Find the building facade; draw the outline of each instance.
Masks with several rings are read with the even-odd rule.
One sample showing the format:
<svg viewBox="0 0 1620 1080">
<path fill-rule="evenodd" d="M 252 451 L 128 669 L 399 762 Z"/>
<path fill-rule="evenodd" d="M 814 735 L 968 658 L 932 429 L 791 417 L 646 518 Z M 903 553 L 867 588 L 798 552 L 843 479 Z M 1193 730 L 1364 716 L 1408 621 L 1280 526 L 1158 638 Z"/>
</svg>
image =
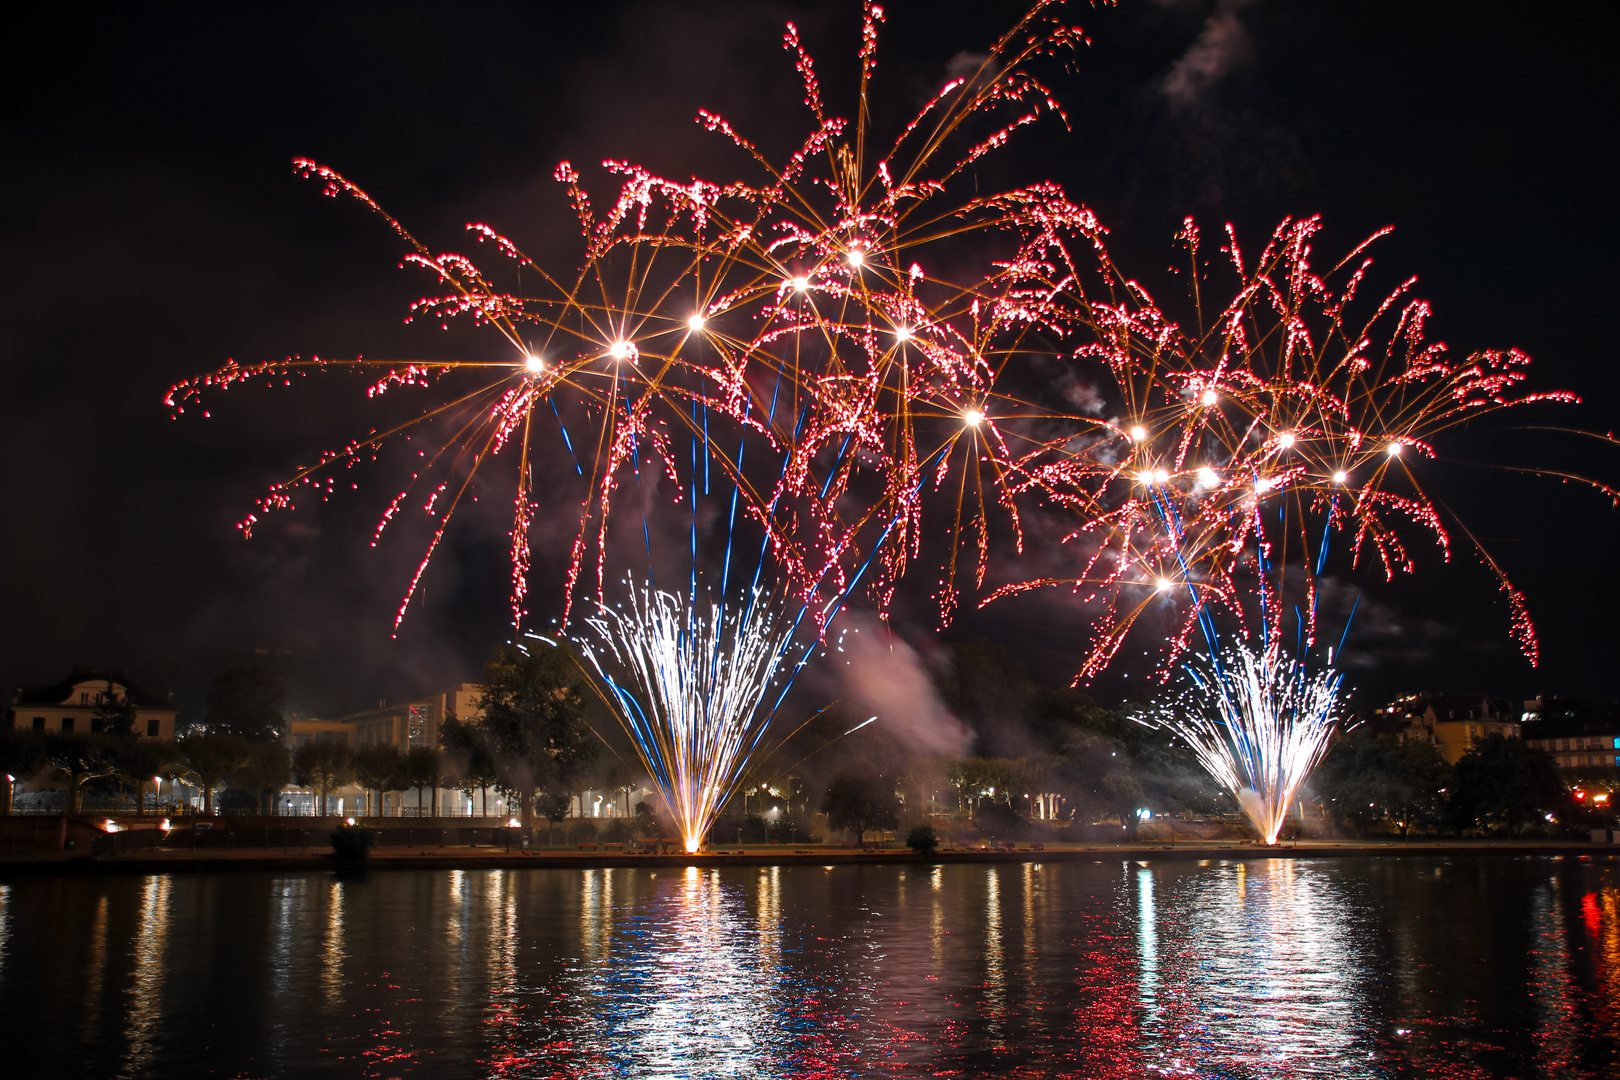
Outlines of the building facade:
<svg viewBox="0 0 1620 1080">
<path fill-rule="evenodd" d="M 117 670 L 74 667 L 67 678 L 58 683 L 40 686 L 18 686 L 15 691 L 8 716 L 10 727 L 48 733 L 99 733 L 105 725 L 104 708 L 110 695 L 113 702 L 126 701 L 133 707 L 133 723 L 129 734 L 139 737 L 169 740 L 175 738 L 178 709 L 172 704 L 172 694 L 149 691 L 137 685 Z"/>
<path fill-rule="evenodd" d="M 1526 702 L 1523 717 L 1524 737 L 1529 744 L 1552 755 L 1562 771 L 1580 770 L 1583 775 L 1620 777 L 1620 707 L 1613 705 L 1596 705 L 1566 700 L 1537 698 Z"/>
<path fill-rule="evenodd" d="M 1447 762 L 1454 764 L 1478 743 L 1494 734 L 1509 738 L 1521 737 L 1522 717 L 1507 701 L 1480 694 L 1448 695 L 1420 693 L 1405 696 L 1375 711 L 1370 719 L 1374 729 L 1398 736 L 1401 740 L 1416 739 L 1433 744 Z"/>
</svg>

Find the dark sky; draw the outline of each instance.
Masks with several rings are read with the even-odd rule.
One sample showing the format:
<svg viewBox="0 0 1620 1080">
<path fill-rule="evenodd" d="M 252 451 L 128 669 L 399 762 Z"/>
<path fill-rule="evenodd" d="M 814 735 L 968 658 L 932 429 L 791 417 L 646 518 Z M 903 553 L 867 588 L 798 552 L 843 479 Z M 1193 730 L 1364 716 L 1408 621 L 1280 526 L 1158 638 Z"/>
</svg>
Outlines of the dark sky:
<svg viewBox="0 0 1620 1080">
<path fill-rule="evenodd" d="M 344 708 L 469 677 L 505 631 L 503 540 L 496 516 L 465 521 L 428 575 L 425 602 L 394 641 L 389 621 L 417 553 L 411 545 L 367 546 L 388 478 L 241 540 L 233 527 L 267 483 L 365 428 L 356 387 L 338 380 L 285 396 L 254 390 L 233 394 L 210 418 L 169 419 L 160 399 L 171 382 L 221 364 L 303 354 L 421 355 L 464 347 L 401 323 L 424 282 L 397 268 L 398 244 L 380 224 L 290 175 L 289 159 L 305 154 L 344 170 L 434 244 L 458 248 L 466 220 L 487 220 L 543 255 L 575 228 L 552 172 L 556 161 L 633 157 L 672 177 L 726 169 L 726 147 L 691 122 L 698 107 L 713 107 L 768 146 L 786 146 L 806 130 L 793 70 L 778 46 L 782 21 L 796 19 L 821 63 L 833 106 L 845 112 L 858 4 L 602 3 L 584 4 L 335 4 L 181 7 L 34 5 L 10 19 L 0 53 L 5 92 L 0 341 L 0 683 L 55 681 L 72 663 L 122 665 L 182 679 L 259 646 L 321 661 Z M 1398 226 L 1378 255 L 1436 303 L 1435 334 L 1460 350 L 1515 344 L 1533 354 L 1536 386 L 1577 391 L 1587 403 L 1533 420 L 1610 431 L 1620 398 L 1614 347 L 1616 277 L 1614 4 L 1525 5 L 1479 0 L 1124 0 L 1117 11 L 1071 6 L 1096 43 L 1053 82 L 1074 120 L 1030 133 L 994 166 L 1000 183 L 1054 177 L 1112 228 L 1115 253 L 1150 275 L 1168 264 L 1175 225 L 1190 212 L 1212 229 L 1231 219 L 1255 247 L 1283 214 L 1325 214 L 1324 251 L 1341 251 L 1385 223 Z M 1589 491 L 1457 462 L 1544 464 L 1620 480 L 1620 459 L 1597 444 L 1499 426 L 1461 436 L 1427 478 L 1526 592 L 1544 642 L 1539 672 L 1518 657 L 1494 583 L 1461 546 L 1449 566 L 1425 551 L 1415 580 L 1367 588 L 1351 632 L 1352 680 L 1368 701 L 1412 688 L 1614 698 L 1609 672 L 1620 645 L 1613 509 Z M 1020 4 L 901 0 L 888 6 L 878 90 L 904 102 L 938 81 L 954 55 L 983 48 L 1020 13 Z M 1004 640 L 1044 678 L 1068 677 L 1082 627 L 1052 627 L 1038 606 L 994 608 L 951 631 Z M 1107 698 L 1142 680 L 1127 655 L 1097 690 Z M 1339 627 L 1361 580 L 1345 577 L 1334 602 Z"/>
</svg>

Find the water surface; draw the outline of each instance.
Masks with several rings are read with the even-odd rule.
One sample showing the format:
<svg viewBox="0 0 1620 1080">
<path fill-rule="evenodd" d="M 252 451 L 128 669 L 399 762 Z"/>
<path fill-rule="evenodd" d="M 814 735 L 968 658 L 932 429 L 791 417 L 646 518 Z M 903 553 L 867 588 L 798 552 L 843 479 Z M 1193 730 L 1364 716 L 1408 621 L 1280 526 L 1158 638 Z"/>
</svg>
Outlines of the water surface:
<svg viewBox="0 0 1620 1080">
<path fill-rule="evenodd" d="M 290 1077 L 306 1074 L 366 1077 L 883 1077 L 892 1076 L 1163 1077 L 1620 1077 L 1620 875 L 1606 859 L 1459 857 L 1080 864 L 376 872 L 360 881 L 313 873 L 38 879 L 0 883 L 0 1047 L 10 1075 Z"/>
</svg>

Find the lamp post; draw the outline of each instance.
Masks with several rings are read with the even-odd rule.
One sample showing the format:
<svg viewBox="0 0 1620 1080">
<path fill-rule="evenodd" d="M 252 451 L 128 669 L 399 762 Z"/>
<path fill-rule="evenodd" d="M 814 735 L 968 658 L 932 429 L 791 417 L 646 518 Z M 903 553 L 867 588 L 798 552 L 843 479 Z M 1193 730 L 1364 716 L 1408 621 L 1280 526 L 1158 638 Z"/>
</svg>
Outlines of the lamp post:
<svg viewBox="0 0 1620 1080">
<path fill-rule="evenodd" d="M 162 776 L 156 775 L 152 778 L 154 785 L 154 794 L 153 811 L 154 815 L 158 813 L 160 809 L 160 801 Z"/>
</svg>

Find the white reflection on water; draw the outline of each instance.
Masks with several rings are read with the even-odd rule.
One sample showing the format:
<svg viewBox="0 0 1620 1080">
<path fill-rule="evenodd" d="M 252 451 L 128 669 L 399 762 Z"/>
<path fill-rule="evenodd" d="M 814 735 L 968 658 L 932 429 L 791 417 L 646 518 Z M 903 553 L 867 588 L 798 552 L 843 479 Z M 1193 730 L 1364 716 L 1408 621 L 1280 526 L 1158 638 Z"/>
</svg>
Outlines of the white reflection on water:
<svg viewBox="0 0 1620 1080">
<path fill-rule="evenodd" d="M 107 964 L 107 931 L 109 900 L 104 892 L 98 899 L 95 917 L 91 933 L 83 1007 L 83 1020 L 79 1036 L 88 1043 L 100 1037 L 102 1004 L 101 999 Z"/>
<path fill-rule="evenodd" d="M 635 918 L 621 918 L 609 946 L 595 961 L 585 991 L 593 1001 L 576 1030 L 571 1048 L 580 1058 L 569 1066 L 568 1075 L 701 1076 L 775 1076 L 774 1062 L 780 1052 L 776 994 L 780 931 L 759 932 L 767 922 L 779 924 L 781 871 L 760 874 L 755 890 L 759 911 L 749 919 L 742 886 L 723 883 L 720 871 L 688 867 L 677 875 L 643 882 L 655 895 L 639 897 Z"/>
<path fill-rule="evenodd" d="M 135 971 L 129 992 L 132 999 L 126 1023 L 128 1045 L 120 1076 L 143 1076 L 148 1074 L 156 1049 L 158 1038 L 164 1033 L 162 1025 L 163 1007 L 162 998 L 166 973 L 165 952 L 170 930 L 173 879 L 167 875 L 146 877 L 144 885 L 133 952 Z"/>
<path fill-rule="evenodd" d="M 1575 1021 L 1574 999 L 1576 995 L 1559 879 L 1550 874 L 1538 884 L 1531 898 L 1532 944 L 1532 979 L 1528 990 L 1535 1003 L 1535 1060 L 1540 1074 L 1551 1075 L 1569 1068 L 1579 1061 L 1582 1033 Z"/>
<path fill-rule="evenodd" d="M 0 883 L 0 977 L 4 977 L 10 942 L 10 926 L 12 901 L 12 886 Z"/>
<path fill-rule="evenodd" d="M 344 881 L 333 879 L 329 885 L 324 947 L 322 953 L 321 984 L 325 1001 L 334 1005 L 341 1001 L 343 990 L 343 965 L 345 954 L 343 935 L 344 899 Z"/>
<path fill-rule="evenodd" d="M 1370 994 L 1355 914 L 1335 878 L 1318 867 L 1289 860 L 1269 860 L 1250 864 L 1236 863 L 1190 875 L 1172 866 L 1145 866 L 1138 871 L 1140 974 L 1145 1049 L 1155 1071 L 1206 1075 L 1234 1068 L 1260 1076 L 1382 1076 L 1374 1065 Z"/>
</svg>

